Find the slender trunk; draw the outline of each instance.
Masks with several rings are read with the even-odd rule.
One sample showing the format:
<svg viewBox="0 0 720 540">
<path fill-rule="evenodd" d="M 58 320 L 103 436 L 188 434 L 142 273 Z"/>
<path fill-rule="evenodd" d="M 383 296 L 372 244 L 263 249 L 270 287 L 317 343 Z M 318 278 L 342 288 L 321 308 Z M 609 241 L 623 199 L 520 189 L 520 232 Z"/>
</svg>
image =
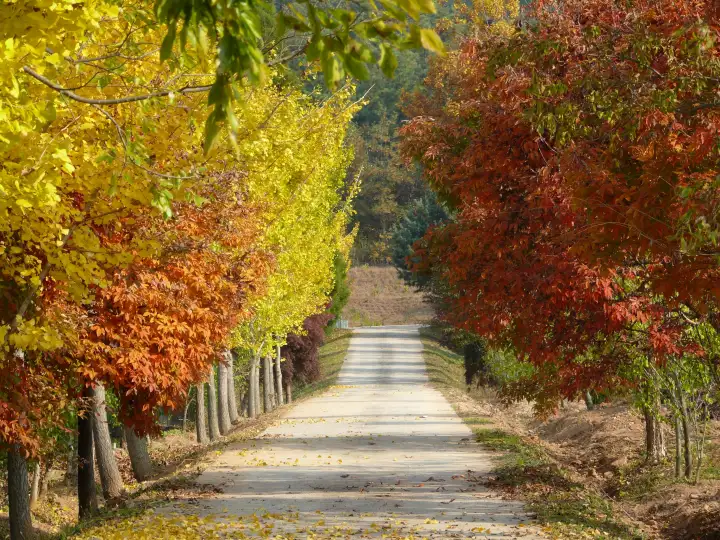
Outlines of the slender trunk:
<svg viewBox="0 0 720 540">
<path fill-rule="evenodd" d="M 196 432 L 197 442 L 201 444 L 207 444 L 208 440 L 206 421 L 205 400 L 205 383 L 200 383 L 196 385 Z"/>
<path fill-rule="evenodd" d="M 52 468 L 53 460 L 49 458 L 44 460 L 42 464 L 41 475 L 41 479 L 39 493 L 39 500 L 43 500 L 47 492 L 49 480 L 50 472 Z"/>
<path fill-rule="evenodd" d="M 71 486 L 75 486 L 77 481 L 77 438 L 75 438 L 75 444 L 70 446 L 68 453 L 67 469 L 65 475 L 65 481 L 66 485 Z"/>
<path fill-rule="evenodd" d="M 247 417 L 249 416 L 249 402 L 248 398 L 249 394 L 248 390 L 241 393 L 240 404 L 240 412 L 242 416 Z"/>
<path fill-rule="evenodd" d="M 238 422 L 240 418 L 238 410 L 238 403 L 235 388 L 234 365 L 234 356 L 231 351 L 227 356 L 228 362 L 228 393 L 229 411 L 231 422 L 234 424 Z"/>
<path fill-rule="evenodd" d="M 218 363 L 218 386 L 219 408 L 219 427 L 222 435 L 226 435 L 230 432 L 231 426 L 231 420 L 229 410 L 228 381 L 228 373 L 227 366 L 224 361 L 229 353 L 228 350 L 223 356 L 225 357 Z"/>
<path fill-rule="evenodd" d="M 674 420 L 675 432 L 675 477 L 678 478 L 680 477 L 682 468 L 682 429 L 681 422 L 679 417 L 676 413 Z"/>
<path fill-rule="evenodd" d="M 587 410 L 590 411 L 594 409 L 594 403 L 591 392 L 586 390 L 585 395 L 585 401 Z"/>
<path fill-rule="evenodd" d="M 211 366 L 208 380 L 209 410 L 209 417 L 210 439 L 212 441 L 219 439 L 220 435 L 218 412 L 217 391 L 215 376 L 215 371 L 214 366 Z"/>
<path fill-rule="evenodd" d="M 258 416 L 264 412 L 262 408 L 261 389 L 261 361 L 259 355 L 255 369 L 255 378 L 256 382 L 254 400 L 255 398 L 255 405 Z"/>
<path fill-rule="evenodd" d="M 79 519 L 84 519 L 92 514 L 97 508 L 97 502 L 95 484 L 93 430 L 93 406 L 90 401 L 93 396 L 92 388 L 86 388 L 83 393 L 84 402 L 77 419 L 78 433 L 78 480 L 77 487 L 79 511 Z"/>
<path fill-rule="evenodd" d="M 185 434 L 187 427 L 187 421 L 189 409 L 190 405 L 192 401 L 192 386 L 188 393 L 184 409 L 182 424 L 182 430 Z"/>
<path fill-rule="evenodd" d="M 651 463 L 658 463 L 666 456 L 666 451 L 662 426 L 654 413 L 649 407 L 644 407 L 646 443 L 646 460 Z"/>
<path fill-rule="evenodd" d="M 124 432 L 126 441 L 127 449 L 129 455 L 134 476 L 138 482 L 142 482 L 149 478 L 152 473 L 152 466 L 148 450 L 148 442 L 147 437 L 139 437 L 131 426 L 124 426 Z"/>
<path fill-rule="evenodd" d="M 703 426 L 701 438 L 699 442 L 697 455 L 697 464 L 696 466 L 694 483 L 697 484 L 699 480 L 704 454 L 704 447 L 706 438 L 708 419 L 704 414 L 703 419 Z"/>
<path fill-rule="evenodd" d="M 285 384 L 287 403 L 290 404 L 293 402 L 292 391 L 292 381 L 287 381 Z"/>
<path fill-rule="evenodd" d="M 263 358 L 263 371 L 264 383 L 263 388 L 264 408 L 265 412 L 270 412 L 272 409 L 272 390 L 274 385 L 273 382 L 272 372 L 270 364 L 271 355 L 265 355 Z"/>
<path fill-rule="evenodd" d="M 29 499 L 29 488 L 27 466 L 26 460 L 19 447 L 16 446 L 7 454 L 9 514 L 10 538 L 14 540 L 27 540 L 31 538 L 32 532 L 32 526 Z"/>
<path fill-rule="evenodd" d="M 256 399 L 258 382 L 257 373 L 257 365 L 259 360 L 258 356 L 254 355 L 251 361 L 249 377 L 249 381 L 248 414 L 250 418 L 256 418 L 259 413 Z"/>
<path fill-rule="evenodd" d="M 276 394 L 278 401 L 278 405 L 284 405 L 283 392 L 282 374 L 281 365 L 281 349 L 279 345 L 277 345 L 276 350 L 275 374 L 276 384 Z"/>
<path fill-rule="evenodd" d="M 678 392 L 680 400 L 681 412 L 681 420 L 683 429 L 684 457 L 684 475 L 687 480 L 691 479 L 693 467 L 692 459 L 691 432 L 688 409 L 684 393 L 681 388 L 678 388 Z"/>
<path fill-rule="evenodd" d="M 39 499 L 40 480 L 41 474 L 41 466 L 40 461 L 37 461 L 34 466 L 33 473 L 31 489 L 30 494 L 30 508 L 33 509 L 36 505 Z"/>
<path fill-rule="evenodd" d="M 115 456 L 107 420 L 106 399 L 106 393 L 103 385 L 98 383 L 92 391 L 94 412 L 93 425 L 95 452 L 103 494 L 105 500 L 114 499 L 120 497 L 123 491 L 123 483 Z"/>
</svg>

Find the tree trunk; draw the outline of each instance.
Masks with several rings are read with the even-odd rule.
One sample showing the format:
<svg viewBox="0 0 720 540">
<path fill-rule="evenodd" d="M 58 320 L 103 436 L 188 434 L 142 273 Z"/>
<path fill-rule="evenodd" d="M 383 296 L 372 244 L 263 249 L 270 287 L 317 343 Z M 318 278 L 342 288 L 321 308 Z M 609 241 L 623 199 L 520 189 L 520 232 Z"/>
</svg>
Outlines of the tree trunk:
<svg viewBox="0 0 720 540">
<path fill-rule="evenodd" d="M 32 482 L 30 494 L 30 508 L 33 509 L 36 505 L 39 499 L 40 480 L 41 472 L 41 465 L 39 461 L 34 464 Z"/>
<path fill-rule="evenodd" d="M 674 375 L 677 398 L 680 409 L 680 418 L 683 430 L 684 454 L 685 463 L 684 472 L 685 478 L 689 480 L 692 476 L 693 463 L 691 441 L 691 429 L 689 419 L 689 413 L 685 393 L 677 373 L 674 374 Z"/>
<path fill-rule="evenodd" d="M 276 353 L 275 371 L 276 389 L 275 393 L 278 401 L 278 405 L 284 405 L 283 392 L 282 374 L 281 365 L 281 349 L 279 345 L 277 345 L 276 349 L 277 355 Z"/>
<path fill-rule="evenodd" d="M 31 538 L 32 528 L 29 498 L 29 485 L 26 458 L 21 454 L 20 447 L 16 446 L 7 455 L 9 514 L 10 536 L 11 540 L 26 540 Z"/>
<path fill-rule="evenodd" d="M 48 458 L 42 462 L 41 479 L 39 493 L 39 500 L 43 499 L 47 493 L 48 486 L 49 480 L 50 472 L 52 468 L 53 460 Z"/>
<path fill-rule="evenodd" d="M 133 428 L 128 426 L 124 426 L 124 432 L 126 441 L 127 449 L 129 455 L 134 476 L 138 482 L 142 482 L 149 478 L 152 473 L 152 466 L 148 450 L 148 444 L 147 437 L 139 437 L 135 432 Z"/>
<path fill-rule="evenodd" d="M 182 430 L 184 434 L 186 432 L 187 424 L 187 420 L 189 408 L 192 401 L 192 395 L 191 397 L 192 390 L 192 386 L 190 390 L 189 390 L 184 409 L 182 425 Z"/>
<path fill-rule="evenodd" d="M 681 422 L 679 417 L 676 413 L 674 420 L 675 430 L 675 444 L 676 448 L 675 455 L 675 477 L 679 478 L 681 474 L 682 464 L 682 429 Z"/>
<path fill-rule="evenodd" d="M 106 405 L 106 393 L 103 385 L 98 383 L 93 390 L 93 406 L 94 410 L 93 429 L 96 459 L 104 497 L 106 501 L 120 497 L 123 491 L 123 483 L 115 457 L 108 425 Z"/>
<path fill-rule="evenodd" d="M 255 368 L 255 378 L 256 382 L 254 400 L 255 398 L 255 405 L 258 416 L 264 412 L 262 407 L 262 403 L 261 374 L 261 360 L 259 356 Z"/>
<path fill-rule="evenodd" d="M 285 386 L 287 401 L 288 404 L 291 404 L 293 402 L 292 391 L 292 381 L 289 380 L 285 382 Z"/>
<path fill-rule="evenodd" d="M 666 455 L 666 451 L 663 432 L 662 425 L 649 407 L 644 407 L 646 443 L 646 460 L 651 463 L 659 463 Z"/>
<path fill-rule="evenodd" d="M 97 508 L 97 502 L 95 484 L 93 430 L 93 406 L 90 400 L 93 396 L 92 388 L 86 388 L 83 393 L 85 401 L 77 418 L 78 436 L 78 480 L 77 487 L 79 511 L 79 519 L 84 519 L 92 514 Z"/>
<path fill-rule="evenodd" d="M 215 376 L 215 371 L 214 366 L 211 366 L 208 380 L 209 410 L 209 420 L 210 440 L 213 441 L 219 439 L 220 435 L 218 412 L 217 391 Z"/>
<path fill-rule="evenodd" d="M 254 355 L 251 361 L 249 377 L 249 381 L 248 414 L 250 418 L 255 418 L 259 415 L 258 404 L 256 398 L 258 387 L 257 367 L 259 359 L 257 355 Z"/>
<path fill-rule="evenodd" d="M 594 403 L 591 392 L 586 390 L 585 395 L 585 401 L 587 410 L 590 411 L 594 409 Z"/>
<path fill-rule="evenodd" d="M 205 383 L 200 383 L 196 385 L 196 432 L 197 442 L 201 444 L 207 444 L 208 440 L 206 421 L 205 400 Z"/>
<path fill-rule="evenodd" d="M 240 418 L 238 410 L 238 405 L 237 396 L 235 390 L 234 363 L 234 355 L 230 351 L 227 357 L 228 361 L 228 393 L 229 411 L 231 422 L 234 424 L 238 422 Z"/>
<path fill-rule="evenodd" d="M 270 364 L 271 359 L 270 355 L 265 355 L 263 358 L 263 369 L 264 383 L 263 388 L 264 408 L 265 412 L 270 412 L 272 409 L 272 391 L 274 386 L 272 374 L 272 370 Z"/>
<path fill-rule="evenodd" d="M 77 438 L 75 438 L 75 445 L 71 445 L 71 446 L 68 452 L 68 456 L 67 469 L 65 475 L 65 481 L 66 485 L 71 486 L 75 486 L 77 481 Z"/>
<path fill-rule="evenodd" d="M 690 427 L 687 415 L 687 411 L 686 407 L 683 407 L 682 421 L 684 444 L 684 472 L 685 478 L 689 480 L 692 476 L 693 464 Z"/>
<path fill-rule="evenodd" d="M 248 400 L 249 392 L 245 391 L 241 393 L 240 402 L 240 414 L 245 417 L 249 417 L 249 405 Z"/>
<path fill-rule="evenodd" d="M 219 426 L 221 435 L 226 435 L 230 432 L 231 426 L 231 420 L 229 410 L 228 381 L 228 372 L 227 365 L 224 363 L 230 351 L 226 351 L 218 365 L 218 380 L 219 414 Z"/>
</svg>

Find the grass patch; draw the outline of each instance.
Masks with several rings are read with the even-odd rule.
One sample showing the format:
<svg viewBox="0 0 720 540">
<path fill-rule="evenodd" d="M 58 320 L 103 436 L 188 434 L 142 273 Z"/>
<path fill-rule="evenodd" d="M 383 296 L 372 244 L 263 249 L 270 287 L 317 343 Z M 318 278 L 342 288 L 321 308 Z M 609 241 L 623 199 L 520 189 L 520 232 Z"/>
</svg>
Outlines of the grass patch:
<svg viewBox="0 0 720 540">
<path fill-rule="evenodd" d="M 321 376 L 317 381 L 303 385 L 297 384 L 293 390 L 294 399 L 304 399 L 327 389 L 336 384 L 348 350 L 350 341 L 352 334 L 352 330 L 346 329 L 333 329 L 331 334 L 327 338 L 324 344 L 320 349 L 319 354 L 320 370 Z"/>
<path fill-rule="evenodd" d="M 472 430 L 476 438 L 485 448 L 497 452 L 496 465 L 488 485 L 525 501 L 529 511 L 535 515 L 538 523 L 555 538 L 611 538 L 621 540 L 636 540 L 644 538 L 633 527 L 614 517 L 612 501 L 588 487 L 571 479 L 569 473 L 552 460 L 542 447 L 524 437 L 493 425 L 492 417 L 475 415 L 461 412 L 469 408 L 458 406 L 474 400 L 478 404 L 485 398 L 476 390 L 468 393 L 465 386 L 463 357 L 437 343 L 437 336 L 433 329 L 426 327 L 420 331 L 424 347 L 423 353 L 430 381 L 445 395 L 464 421 Z"/>
</svg>

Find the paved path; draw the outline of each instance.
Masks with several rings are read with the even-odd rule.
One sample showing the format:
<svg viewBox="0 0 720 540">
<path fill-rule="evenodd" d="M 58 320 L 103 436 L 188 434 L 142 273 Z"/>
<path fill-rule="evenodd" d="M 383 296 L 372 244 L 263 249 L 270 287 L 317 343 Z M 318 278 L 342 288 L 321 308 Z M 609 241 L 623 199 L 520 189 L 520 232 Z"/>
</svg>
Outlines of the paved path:
<svg viewBox="0 0 720 540">
<path fill-rule="evenodd" d="M 422 346 L 415 326 L 356 328 L 338 385 L 321 396 L 297 404 L 284 419 L 253 442 L 228 448 L 197 481 L 222 487 L 222 495 L 198 502 L 195 512 L 199 515 L 225 515 L 229 521 L 250 521 L 256 524 L 245 532 L 250 536 L 257 534 L 290 535 L 281 537 L 310 538 L 380 537 L 393 538 L 503 538 L 536 537 L 520 503 L 503 500 L 482 487 L 482 478 L 492 467 L 489 455 L 471 441 L 471 433 L 441 394 L 429 385 L 421 353 Z"/>
</svg>

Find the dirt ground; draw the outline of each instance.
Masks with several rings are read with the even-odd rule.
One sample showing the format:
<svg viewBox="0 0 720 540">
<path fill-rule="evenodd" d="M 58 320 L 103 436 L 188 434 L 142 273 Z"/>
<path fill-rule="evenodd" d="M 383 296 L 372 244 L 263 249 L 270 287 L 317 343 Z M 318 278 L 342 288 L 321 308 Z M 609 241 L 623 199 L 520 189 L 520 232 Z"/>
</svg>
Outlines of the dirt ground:
<svg viewBox="0 0 720 540">
<path fill-rule="evenodd" d="M 560 409 L 554 416 L 542 421 L 534 417 L 531 405 L 527 403 L 516 404 L 506 408 L 498 403 L 491 391 L 479 389 L 472 392 L 472 397 L 460 389 L 445 389 L 454 394 L 452 400 L 459 414 L 464 417 L 475 416 L 491 418 L 493 423 L 502 429 L 518 435 L 542 447 L 562 468 L 570 473 L 572 479 L 608 498 L 619 516 L 642 531 L 647 538 L 682 540 L 720 539 L 720 480 L 713 478 L 718 456 L 713 440 L 720 432 L 720 423 L 713 422 L 702 479 L 696 484 L 675 481 L 672 460 L 674 449 L 672 435 L 667 427 L 665 432 L 669 455 L 667 464 L 651 467 L 643 463 L 644 426 L 641 416 L 627 404 L 601 404 L 591 411 L 587 410 L 584 403 L 571 403 Z"/>
<path fill-rule="evenodd" d="M 434 316 L 430 306 L 425 303 L 421 294 L 405 284 L 398 276 L 395 268 L 388 266 L 363 266 L 352 267 L 349 273 L 351 281 L 351 295 L 343 313 L 343 318 L 349 320 L 351 327 L 402 324 L 419 324 L 429 321 Z"/>
</svg>

